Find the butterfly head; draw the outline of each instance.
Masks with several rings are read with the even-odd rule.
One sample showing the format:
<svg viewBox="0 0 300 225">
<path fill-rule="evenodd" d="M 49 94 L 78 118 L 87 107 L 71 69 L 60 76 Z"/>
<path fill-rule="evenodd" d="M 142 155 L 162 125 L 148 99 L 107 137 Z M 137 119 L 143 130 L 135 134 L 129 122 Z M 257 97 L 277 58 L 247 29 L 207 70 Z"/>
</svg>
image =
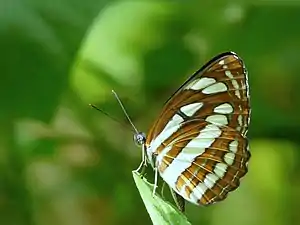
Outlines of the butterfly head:
<svg viewBox="0 0 300 225">
<path fill-rule="evenodd" d="M 139 146 L 143 145 L 145 143 L 146 139 L 146 134 L 142 132 L 138 132 L 134 134 L 134 142 Z"/>
</svg>

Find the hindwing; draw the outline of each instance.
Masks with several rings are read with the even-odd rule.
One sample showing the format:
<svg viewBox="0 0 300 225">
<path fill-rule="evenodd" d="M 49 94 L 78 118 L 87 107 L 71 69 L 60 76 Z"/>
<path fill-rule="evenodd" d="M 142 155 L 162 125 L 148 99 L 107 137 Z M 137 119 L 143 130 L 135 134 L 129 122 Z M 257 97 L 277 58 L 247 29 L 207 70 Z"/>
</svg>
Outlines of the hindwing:
<svg viewBox="0 0 300 225">
<path fill-rule="evenodd" d="M 146 139 L 146 149 L 149 160 L 155 159 L 154 166 L 158 168 L 160 175 L 171 188 L 185 199 L 196 204 L 207 205 L 223 199 L 227 196 L 227 193 L 237 188 L 240 180 L 247 172 L 247 163 L 250 157 L 246 135 L 250 119 L 249 87 L 246 68 L 242 60 L 234 52 L 226 52 L 215 57 L 188 79 L 166 102 L 160 115 L 151 128 Z"/>
</svg>

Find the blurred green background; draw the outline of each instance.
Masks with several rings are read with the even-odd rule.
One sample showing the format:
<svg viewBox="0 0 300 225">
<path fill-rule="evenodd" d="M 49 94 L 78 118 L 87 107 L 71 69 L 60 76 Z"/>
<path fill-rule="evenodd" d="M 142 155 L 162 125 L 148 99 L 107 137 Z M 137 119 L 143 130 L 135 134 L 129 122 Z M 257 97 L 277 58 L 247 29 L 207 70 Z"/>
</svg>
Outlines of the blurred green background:
<svg viewBox="0 0 300 225">
<path fill-rule="evenodd" d="M 249 133 L 252 156 L 249 166 L 249 172 L 237 190 L 224 201 L 209 207 L 199 207 L 188 204 L 187 215 L 192 224 L 211 225 L 269 225 L 300 224 L 300 139 L 300 100 L 299 96 L 300 76 L 300 1 L 267 0 L 237 1 L 229 0 L 201 1 L 175 0 L 171 1 L 45 0 L 1 0 L 0 5 L 0 48 L 1 52 L 0 113 L 0 225 L 71 225 L 152 224 L 132 179 L 131 171 L 139 165 L 142 151 L 134 145 L 131 131 L 87 106 L 89 102 L 95 104 L 122 122 L 127 122 L 118 104 L 111 94 L 111 88 L 118 93 L 135 124 L 141 131 L 147 131 L 160 111 L 166 99 L 196 70 L 216 54 L 231 50 L 237 52 L 244 60 L 248 69 L 252 109 L 252 119 Z"/>
</svg>

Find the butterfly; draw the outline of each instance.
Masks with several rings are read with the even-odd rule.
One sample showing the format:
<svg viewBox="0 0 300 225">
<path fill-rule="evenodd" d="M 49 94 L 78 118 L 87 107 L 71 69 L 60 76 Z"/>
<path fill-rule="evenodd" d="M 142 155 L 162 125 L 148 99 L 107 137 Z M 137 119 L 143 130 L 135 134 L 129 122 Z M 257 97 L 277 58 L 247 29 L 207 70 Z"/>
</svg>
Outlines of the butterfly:
<svg viewBox="0 0 300 225">
<path fill-rule="evenodd" d="M 147 135 L 138 131 L 134 136 L 135 142 L 143 147 L 143 161 L 138 169 L 150 163 L 155 170 L 156 180 L 158 175 L 169 185 L 176 203 L 180 210 L 184 211 L 185 200 L 197 205 L 209 205 L 225 199 L 228 193 L 236 189 L 240 185 L 240 180 L 247 172 L 247 166 L 250 156 L 247 134 L 251 111 L 247 70 L 241 58 L 235 52 L 226 52 L 216 56 L 197 71 L 167 100 L 159 116 L 150 129 Z"/>
</svg>

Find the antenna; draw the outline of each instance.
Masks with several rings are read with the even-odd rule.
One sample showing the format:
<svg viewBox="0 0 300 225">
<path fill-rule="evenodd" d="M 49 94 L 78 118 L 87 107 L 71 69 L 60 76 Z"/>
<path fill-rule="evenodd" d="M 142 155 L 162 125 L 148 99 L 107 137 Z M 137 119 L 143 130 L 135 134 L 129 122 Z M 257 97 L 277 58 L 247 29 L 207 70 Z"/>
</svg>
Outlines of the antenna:
<svg viewBox="0 0 300 225">
<path fill-rule="evenodd" d="M 112 92 L 119 103 L 122 109 L 122 110 L 124 113 L 129 122 L 134 130 L 136 134 L 140 133 L 138 131 L 132 122 L 130 118 L 125 109 L 125 108 L 122 103 L 116 92 L 113 90 L 112 91 Z"/>
<path fill-rule="evenodd" d="M 122 125 L 122 126 L 128 128 L 126 129 L 130 128 L 128 129 L 132 130 L 132 127 L 128 126 L 128 124 L 123 123 L 110 115 L 101 109 L 96 106 L 92 104 L 89 104 L 89 106 L 93 108 L 102 113 L 114 121 Z M 136 132 L 135 128 L 133 131 Z"/>
</svg>

